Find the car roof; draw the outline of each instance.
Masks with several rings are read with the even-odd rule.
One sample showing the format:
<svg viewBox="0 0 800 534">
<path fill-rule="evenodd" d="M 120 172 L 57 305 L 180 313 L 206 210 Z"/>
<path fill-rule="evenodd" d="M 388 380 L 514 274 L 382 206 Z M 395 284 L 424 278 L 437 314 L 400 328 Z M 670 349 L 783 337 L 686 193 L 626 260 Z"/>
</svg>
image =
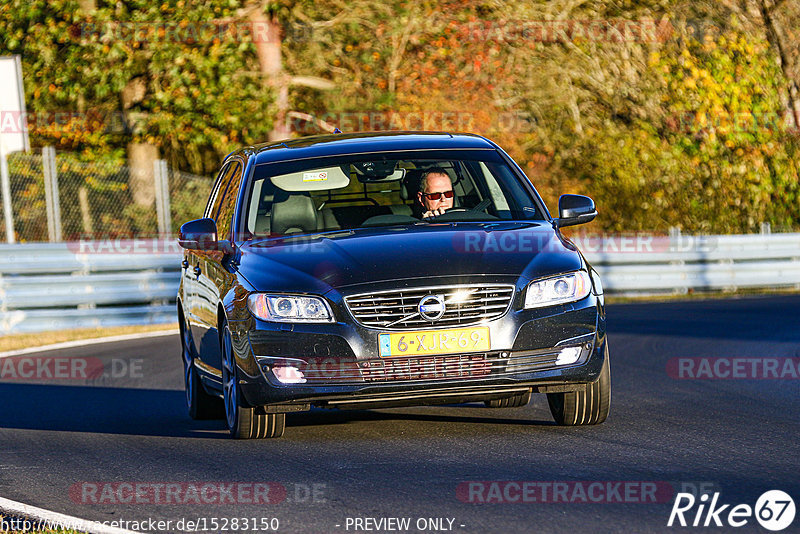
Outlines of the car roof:
<svg viewBox="0 0 800 534">
<path fill-rule="evenodd" d="M 461 149 L 484 150 L 495 150 L 496 146 L 485 138 L 477 135 L 440 132 L 368 132 L 311 136 L 270 143 L 266 143 L 243 148 L 234 152 L 229 157 L 238 154 L 256 157 L 255 165 L 275 162 L 329 156 L 391 151 L 420 150 L 457 150 Z"/>
</svg>

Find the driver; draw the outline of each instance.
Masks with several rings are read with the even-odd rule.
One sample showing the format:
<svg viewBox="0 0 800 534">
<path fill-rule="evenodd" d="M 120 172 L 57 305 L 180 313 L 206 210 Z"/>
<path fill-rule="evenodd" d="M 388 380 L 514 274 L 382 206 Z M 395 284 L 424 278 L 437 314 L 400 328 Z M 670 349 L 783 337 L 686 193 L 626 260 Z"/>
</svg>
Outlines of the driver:
<svg viewBox="0 0 800 534">
<path fill-rule="evenodd" d="M 440 167 L 434 167 L 427 170 L 422 174 L 420 184 L 420 189 L 417 196 L 417 200 L 422 207 L 422 218 L 434 217 L 445 213 L 445 211 L 452 208 L 454 203 L 454 193 L 451 179 L 444 169 Z"/>
</svg>

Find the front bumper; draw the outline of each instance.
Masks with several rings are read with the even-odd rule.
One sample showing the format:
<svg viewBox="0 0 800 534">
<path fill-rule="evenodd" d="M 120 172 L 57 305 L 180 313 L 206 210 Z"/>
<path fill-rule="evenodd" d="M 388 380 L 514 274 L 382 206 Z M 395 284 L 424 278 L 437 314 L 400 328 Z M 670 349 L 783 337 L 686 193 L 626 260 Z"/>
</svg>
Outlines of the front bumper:
<svg viewBox="0 0 800 534">
<path fill-rule="evenodd" d="M 254 319 L 234 333 L 234 347 L 240 369 L 240 386 L 246 401 L 253 406 L 267 406 L 268 411 L 290 411 L 306 409 L 312 405 L 327 407 L 365 408 L 452 403 L 495 399 L 529 391 L 540 392 L 569 391 L 598 379 L 606 352 L 605 316 L 602 304 L 595 295 L 590 295 L 579 302 L 531 310 L 513 308 L 502 317 L 487 323 L 491 334 L 491 348 L 488 352 L 407 358 L 379 358 L 378 329 L 365 328 L 344 317 L 331 324 L 275 324 Z M 278 381 L 272 371 L 273 366 L 291 366 L 303 371 L 305 383 L 288 384 Z M 581 347 L 579 360 L 566 365 L 555 364 L 561 348 Z"/>
</svg>

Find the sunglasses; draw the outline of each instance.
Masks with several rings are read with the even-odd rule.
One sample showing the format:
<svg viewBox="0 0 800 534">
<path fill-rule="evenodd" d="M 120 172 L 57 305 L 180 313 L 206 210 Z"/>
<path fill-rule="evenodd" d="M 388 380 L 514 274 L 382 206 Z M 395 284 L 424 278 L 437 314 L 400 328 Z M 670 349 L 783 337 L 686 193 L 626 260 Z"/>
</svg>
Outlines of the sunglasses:
<svg viewBox="0 0 800 534">
<path fill-rule="evenodd" d="M 424 197 L 430 200 L 438 200 L 442 197 L 449 199 L 454 197 L 454 193 L 453 189 L 448 191 L 442 192 L 422 193 Z"/>
</svg>

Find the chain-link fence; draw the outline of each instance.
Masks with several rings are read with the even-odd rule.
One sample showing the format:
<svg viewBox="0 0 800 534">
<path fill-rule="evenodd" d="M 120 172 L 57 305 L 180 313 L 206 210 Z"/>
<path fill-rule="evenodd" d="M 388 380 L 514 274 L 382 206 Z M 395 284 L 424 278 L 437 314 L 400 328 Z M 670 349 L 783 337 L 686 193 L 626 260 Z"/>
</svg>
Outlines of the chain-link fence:
<svg viewBox="0 0 800 534">
<path fill-rule="evenodd" d="M 134 169 L 127 165 L 105 161 L 85 162 L 70 153 L 57 153 L 46 148 L 35 153 L 15 153 L 8 156 L 14 242 L 68 241 L 78 239 L 152 235 L 175 232 L 182 223 L 202 216 L 213 179 L 169 168 L 163 161 L 157 161 L 153 169 Z M 0 221 L 4 221 L 3 206 L 0 202 Z M 0 239 L 6 239 L 5 221 L 3 227 Z"/>
<path fill-rule="evenodd" d="M 168 181 L 169 185 L 171 212 L 171 225 L 174 232 L 185 222 L 202 217 L 210 192 L 213 179 L 174 169 L 170 169 Z"/>
<path fill-rule="evenodd" d="M 47 226 L 45 184 L 41 154 L 31 154 L 15 153 L 8 156 L 8 166 L 10 178 L 11 203 L 14 225 L 18 240 L 22 240 L 24 234 L 24 241 L 48 241 L 48 224 Z M 5 221 L 5 210 L 1 220 Z M 7 232 L 4 227 L 2 236 Z M 0 210 L 5 209 L 0 204 Z"/>
</svg>

